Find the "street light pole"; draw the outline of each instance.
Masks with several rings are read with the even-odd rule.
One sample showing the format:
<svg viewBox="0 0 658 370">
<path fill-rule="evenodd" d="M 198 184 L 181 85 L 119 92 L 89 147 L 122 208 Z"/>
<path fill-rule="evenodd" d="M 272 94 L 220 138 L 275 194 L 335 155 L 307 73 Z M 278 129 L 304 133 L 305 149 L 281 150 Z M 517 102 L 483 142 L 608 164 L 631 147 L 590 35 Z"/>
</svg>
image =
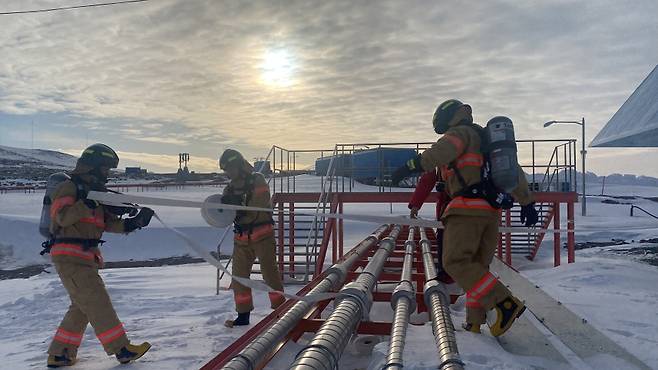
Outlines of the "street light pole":
<svg viewBox="0 0 658 370">
<path fill-rule="evenodd" d="M 586 216 L 586 153 L 587 155 L 585 140 L 585 119 L 583 116 L 581 125 L 582 127 L 582 149 L 581 153 L 582 161 L 582 172 L 583 170 L 582 177 L 582 216 Z"/>
<path fill-rule="evenodd" d="M 584 117 L 579 121 L 556 121 L 556 120 L 545 122 L 543 126 L 548 127 L 556 123 L 563 123 L 576 124 L 581 125 L 582 131 L 582 147 L 581 151 L 582 165 L 582 216 L 586 216 L 586 152 L 587 154 L 585 143 L 585 119 Z"/>
</svg>

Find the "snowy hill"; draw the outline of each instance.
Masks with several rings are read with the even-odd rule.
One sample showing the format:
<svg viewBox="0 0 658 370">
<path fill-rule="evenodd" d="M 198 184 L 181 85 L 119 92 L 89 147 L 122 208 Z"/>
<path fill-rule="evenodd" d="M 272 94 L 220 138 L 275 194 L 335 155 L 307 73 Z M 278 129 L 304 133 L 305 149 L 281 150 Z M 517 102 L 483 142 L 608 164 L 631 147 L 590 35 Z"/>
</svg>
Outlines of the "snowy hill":
<svg viewBox="0 0 658 370">
<path fill-rule="evenodd" d="M 15 148 L 6 146 L 0 146 L 0 185 L 14 185 L 27 184 L 36 181 L 44 181 L 51 173 L 75 167 L 77 158 L 71 155 L 51 150 Z"/>
<path fill-rule="evenodd" d="M 50 150 L 38 149 L 31 149 L 17 148 L 5 146 L 0 146 L 0 165 L 7 166 L 35 166 L 57 168 L 65 167 L 66 168 L 74 168 L 77 158 L 68 154 Z"/>
</svg>

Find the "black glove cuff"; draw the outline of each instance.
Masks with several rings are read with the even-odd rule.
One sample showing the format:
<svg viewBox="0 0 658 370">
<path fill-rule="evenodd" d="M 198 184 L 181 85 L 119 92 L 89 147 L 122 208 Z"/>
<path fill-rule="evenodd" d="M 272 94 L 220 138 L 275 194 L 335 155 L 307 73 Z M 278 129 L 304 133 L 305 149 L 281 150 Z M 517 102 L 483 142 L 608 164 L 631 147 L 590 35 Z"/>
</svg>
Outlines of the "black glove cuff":
<svg viewBox="0 0 658 370">
<path fill-rule="evenodd" d="M 136 223 L 135 220 L 135 218 L 129 218 L 124 220 L 124 230 L 127 234 L 128 233 L 132 232 L 139 228 Z"/>
<path fill-rule="evenodd" d="M 98 202 L 88 199 L 84 199 L 83 202 L 84 203 L 86 207 L 93 210 L 97 208 L 99 204 L 98 203 Z"/>
</svg>

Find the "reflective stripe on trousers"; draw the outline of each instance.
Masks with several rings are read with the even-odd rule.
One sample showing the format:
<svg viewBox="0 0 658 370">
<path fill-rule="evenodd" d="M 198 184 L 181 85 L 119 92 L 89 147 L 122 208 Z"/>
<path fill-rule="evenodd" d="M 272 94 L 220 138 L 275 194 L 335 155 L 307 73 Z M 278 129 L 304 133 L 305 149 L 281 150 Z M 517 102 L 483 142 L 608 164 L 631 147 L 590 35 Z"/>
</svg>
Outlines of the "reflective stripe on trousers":
<svg viewBox="0 0 658 370">
<path fill-rule="evenodd" d="M 104 345 L 108 344 L 119 338 L 120 338 L 126 334 L 125 330 L 122 324 L 120 324 L 112 328 L 101 333 L 97 334 L 99 341 Z"/>
<path fill-rule="evenodd" d="M 77 347 L 82 343 L 83 333 L 74 333 L 63 329 L 63 328 L 59 327 L 55 335 L 54 340 L 65 344 L 69 344 L 73 345 Z"/>
<path fill-rule="evenodd" d="M 478 301 L 494 288 L 493 287 L 497 284 L 497 280 L 495 276 L 489 272 L 487 272 L 473 287 L 472 289 L 467 292 L 467 297 L 469 296 L 474 300 Z"/>
</svg>

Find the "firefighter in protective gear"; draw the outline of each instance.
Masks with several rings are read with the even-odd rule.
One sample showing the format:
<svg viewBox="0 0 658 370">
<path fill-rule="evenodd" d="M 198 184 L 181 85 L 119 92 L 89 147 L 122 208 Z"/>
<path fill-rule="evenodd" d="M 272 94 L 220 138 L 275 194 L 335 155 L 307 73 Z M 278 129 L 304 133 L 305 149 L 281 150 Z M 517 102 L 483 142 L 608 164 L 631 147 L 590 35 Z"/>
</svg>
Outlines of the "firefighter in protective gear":
<svg viewBox="0 0 658 370">
<path fill-rule="evenodd" d="M 499 210 L 484 199 L 470 196 L 462 191 L 481 182 L 484 159 L 481 147 L 481 137 L 473 123 L 471 107 L 456 100 L 448 100 L 439 106 L 434 116 L 433 124 L 436 132 L 444 135 L 430 148 L 393 173 L 393 183 L 412 173 L 431 170 L 438 166 L 441 176 L 446 181 L 446 189 L 451 199 L 442 216 L 445 227 L 443 238 L 443 251 L 442 256 L 445 269 L 467 293 L 466 301 L 467 313 L 464 329 L 479 333 L 481 324 L 485 323 L 487 310 L 495 310 L 496 318 L 490 325 L 491 335 L 498 336 L 507 331 L 514 321 L 525 310 L 525 305 L 508 290 L 489 270 L 498 240 L 500 216 Z M 519 180 L 517 188 L 512 192 L 513 198 L 522 205 L 525 224 L 529 226 L 537 222 L 537 214 L 523 171 L 519 168 Z"/>
<path fill-rule="evenodd" d="M 434 188 L 437 192 L 436 211 L 436 219 L 440 220 L 443 213 L 448 203 L 448 196 L 445 190 L 445 184 L 441 178 L 439 168 L 424 173 L 419 180 L 408 204 L 410 211 L 410 218 L 417 218 L 420 209 Z M 438 274 L 437 279 L 446 284 L 454 284 L 454 280 L 446 273 L 441 259 L 438 260 L 437 267 Z M 443 229 L 437 229 L 436 234 L 437 238 L 442 238 L 443 233 Z M 439 252 L 441 255 L 442 247 L 439 244 Z"/>
<path fill-rule="evenodd" d="M 127 233 L 148 225 L 153 211 L 144 207 L 135 217 L 126 219 L 109 212 L 108 208 L 97 202 L 86 198 L 88 191 L 106 191 L 105 185 L 110 169 L 117 167 L 119 159 L 115 152 L 104 144 L 95 144 L 85 149 L 78 161 L 69 181 L 64 181 L 57 187 L 52 196 L 53 202 L 50 209 L 51 219 L 50 232 L 54 237 L 50 251 L 52 261 L 71 300 L 71 304 L 56 332 L 48 351 L 47 367 L 69 366 L 74 364 L 87 324 L 91 324 L 98 338 L 108 355 L 115 355 L 119 362 L 127 363 L 139 358 L 151 347 L 147 342 L 135 346 L 129 342 L 122 324 L 119 320 L 98 270 L 103 264 L 100 248 L 102 232 Z"/>
<path fill-rule="evenodd" d="M 271 212 L 238 211 L 234 223 L 234 246 L 232 258 L 233 262 L 232 275 L 243 278 L 249 278 L 254 261 L 258 258 L 265 283 L 278 292 L 283 292 L 283 286 L 276 259 L 273 221 Z M 263 175 L 254 171 L 254 169 L 239 152 L 228 148 L 220 158 L 219 164 L 231 180 L 228 186 L 223 191 L 222 203 L 229 204 L 265 208 L 272 208 L 269 187 Z M 235 307 L 238 314 L 236 320 L 227 320 L 225 324 L 228 327 L 248 325 L 250 313 L 254 308 L 250 288 L 233 281 L 230 285 L 234 292 Z M 278 307 L 286 300 L 281 293 L 268 292 L 272 310 Z"/>
</svg>

